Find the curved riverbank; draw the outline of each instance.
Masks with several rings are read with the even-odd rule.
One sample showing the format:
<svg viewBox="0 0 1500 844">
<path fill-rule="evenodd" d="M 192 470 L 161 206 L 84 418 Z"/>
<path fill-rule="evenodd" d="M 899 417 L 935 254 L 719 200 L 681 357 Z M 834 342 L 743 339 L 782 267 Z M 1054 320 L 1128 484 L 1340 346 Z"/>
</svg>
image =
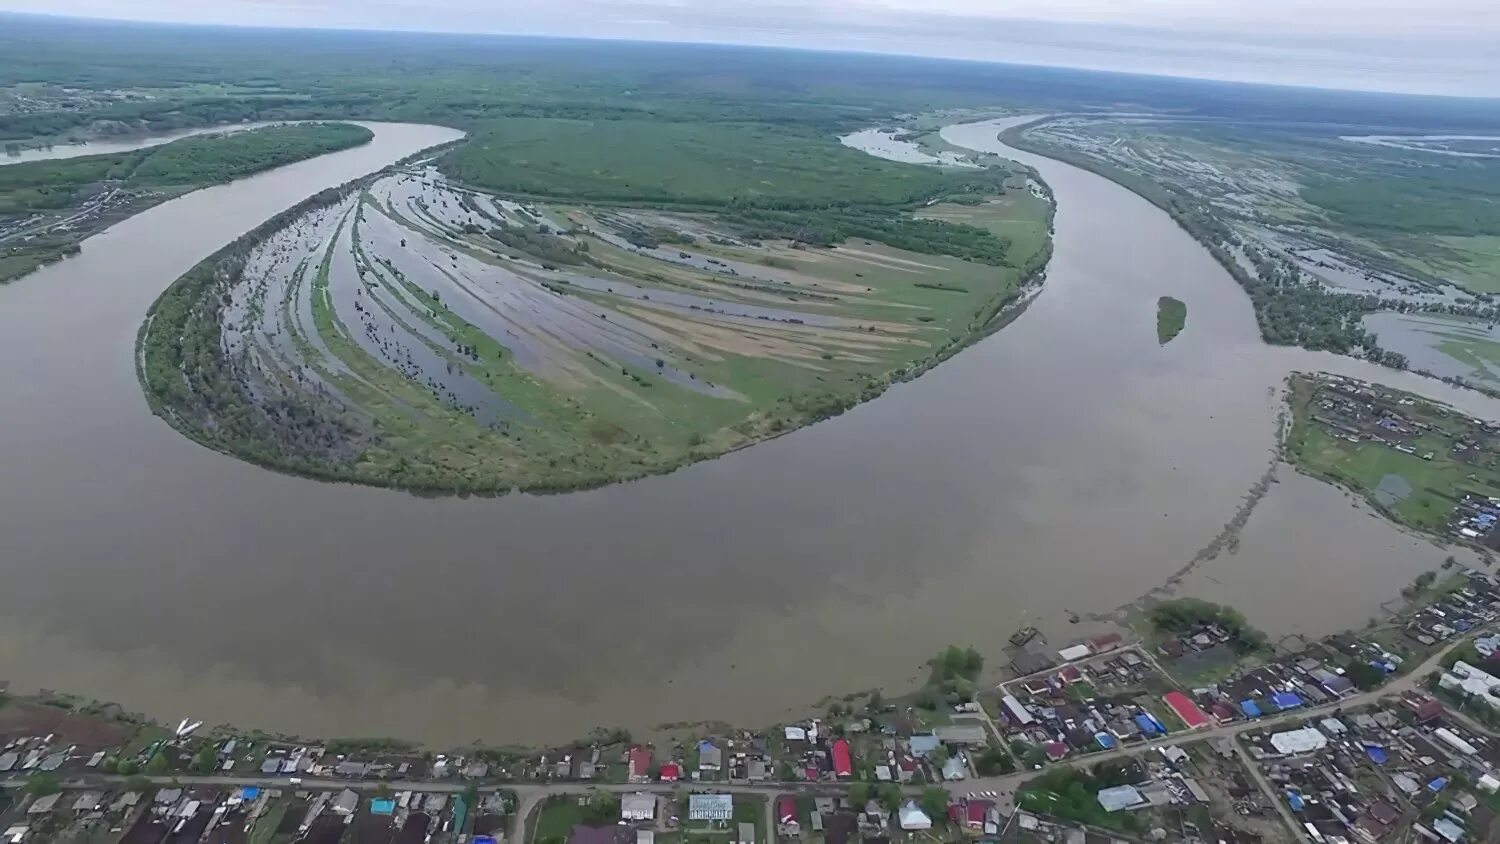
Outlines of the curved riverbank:
<svg viewBox="0 0 1500 844">
<path fill-rule="evenodd" d="M 404 735 L 436 745 L 567 740 L 601 724 L 637 727 L 708 719 L 768 724 L 832 693 L 921 682 L 931 652 L 948 643 L 973 643 L 995 661 L 1023 619 L 1056 641 L 1105 629 L 1088 614 L 1107 612 L 1173 577 L 1236 517 L 1277 443 L 1281 382 L 1292 369 L 1342 372 L 1405 387 L 1497 419 L 1496 403 L 1358 361 L 1262 344 L 1246 297 L 1214 260 L 1166 216 L 1110 181 L 1056 162 L 1003 148 L 994 123 L 944 133 L 1035 166 L 1057 197 L 1056 237 L 1046 283 L 1018 319 L 932 371 L 830 421 L 672 474 L 578 494 L 464 500 L 317 483 L 264 471 L 193 444 L 148 412 L 131 355 L 141 318 L 166 285 L 221 246 L 320 189 L 336 186 L 457 134 L 432 127 L 378 128 L 374 144 L 172 200 L 84 242 L 81 254 L 0 291 L 0 389 L 7 397 L 7 424 L 0 429 L 0 533 L 12 539 L 0 567 L 0 674 L 17 688 L 54 687 L 144 710 L 306 735 Z M 1392 527 L 1326 484 L 1282 472 L 1240 530 L 1238 543 L 1187 573 L 1177 592 L 1233 604 L 1268 633 L 1314 636 L 1359 625 L 1419 572 L 1436 568 L 1450 552 Z M 1193 316 L 1170 345 L 1159 345 L 1153 320 L 1160 295 L 1184 300 Z"/>
</svg>

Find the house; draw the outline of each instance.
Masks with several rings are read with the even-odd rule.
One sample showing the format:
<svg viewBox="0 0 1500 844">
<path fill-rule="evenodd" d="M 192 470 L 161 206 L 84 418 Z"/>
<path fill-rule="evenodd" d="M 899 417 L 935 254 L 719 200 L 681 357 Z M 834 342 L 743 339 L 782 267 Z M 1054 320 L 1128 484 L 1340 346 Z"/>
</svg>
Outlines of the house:
<svg viewBox="0 0 1500 844">
<path fill-rule="evenodd" d="M 902 830 L 908 832 L 932 829 L 932 821 L 923 810 L 919 807 L 915 801 L 909 800 L 898 810 L 898 822 Z"/>
<path fill-rule="evenodd" d="M 722 770 L 723 757 L 721 749 L 711 741 L 704 740 L 697 743 L 697 749 L 699 757 L 698 767 L 700 771 L 711 771 L 716 772 Z"/>
<path fill-rule="evenodd" d="M 853 773 L 851 752 L 849 743 L 846 739 L 840 738 L 834 741 L 832 747 L 832 755 L 833 771 L 838 778 L 846 778 L 851 777 Z"/>
<path fill-rule="evenodd" d="M 936 727 L 933 731 L 937 738 L 944 743 L 962 746 L 983 746 L 988 744 L 988 734 L 983 724 L 956 724 Z"/>
<path fill-rule="evenodd" d="M 1107 633 L 1088 640 L 1088 645 L 1094 653 L 1104 653 L 1112 651 L 1121 646 L 1123 642 L 1123 635 L 1119 633 Z"/>
<path fill-rule="evenodd" d="M 785 837 L 796 837 L 800 835 L 800 827 L 797 817 L 796 799 L 791 795 L 780 795 L 776 801 L 776 814 L 779 830 Z"/>
<path fill-rule="evenodd" d="M 628 780 L 635 783 L 649 782 L 650 777 L 650 770 L 652 766 L 653 756 L 651 748 L 638 745 L 630 748 L 627 755 L 628 771 Z"/>
<path fill-rule="evenodd" d="M 991 811 L 996 806 L 992 801 L 982 800 L 967 800 L 964 805 L 963 819 L 968 828 L 982 831 Z"/>
<path fill-rule="evenodd" d="M 72 803 L 72 810 L 80 812 L 89 812 L 98 810 L 103 804 L 104 796 L 103 792 L 97 791 L 85 791 L 80 793 L 76 800 Z"/>
<path fill-rule="evenodd" d="M 1201 729 L 1209 725 L 1208 715 L 1181 691 L 1171 691 L 1164 696 L 1164 701 L 1179 719 L 1191 730 Z"/>
<path fill-rule="evenodd" d="M 349 789 L 345 789 L 334 800 L 331 807 L 334 812 L 338 814 L 347 816 L 352 815 L 358 810 L 359 804 L 359 797 L 357 793 Z"/>
<path fill-rule="evenodd" d="M 908 746 L 912 755 L 918 757 L 925 757 L 937 749 L 941 743 L 936 735 L 928 734 L 920 734 L 909 737 Z"/>
<path fill-rule="evenodd" d="M 627 821 L 649 821 L 655 819 L 657 802 L 655 795 L 644 793 L 630 793 L 621 796 L 621 819 Z"/>
<path fill-rule="evenodd" d="M 1106 812 L 1112 813 L 1124 810 L 1128 810 L 1142 807 L 1148 802 L 1142 793 L 1136 788 L 1129 784 L 1103 789 L 1097 793 L 1097 800 Z"/>
<path fill-rule="evenodd" d="M 659 778 L 661 782 L 677 782 L 681 777 L 681 767 L 676 763 L 665 763 L 660 767 Z"/>
<path fill-rule="evenodd" d="M 734 844 L 757 844 L 757 840 L 754 823 L 742 822 L 737 825 L 737 832 Z"/>
<path fill-rule="evenodd" d="M 27 815 L 38 815 L 51 813 L 61 798 L 61 793 L 53 793 L 36 799 L 27 810 Z"/>
<path fill-rule="evenodd" d="M 959 781 L 967 778 L 968 771 L 965 763 L 961 756 L 956 755 L 947 759 L 942 766 L 942 775 L 944 780 L 955 781 Z"/>
<path fill-rule="evenodd" d="M 692 821 L 729 821 L 733 816 L 733 807 L 732 794 L 694 794 L 689 796 L 689 808 L 688 819 Z"/>
</svg>

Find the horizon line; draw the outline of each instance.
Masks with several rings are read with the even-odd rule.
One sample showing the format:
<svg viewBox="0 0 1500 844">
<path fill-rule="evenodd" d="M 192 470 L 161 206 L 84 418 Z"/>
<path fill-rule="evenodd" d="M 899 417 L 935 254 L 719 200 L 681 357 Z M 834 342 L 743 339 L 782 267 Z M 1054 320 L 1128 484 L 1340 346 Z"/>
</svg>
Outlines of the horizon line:
<svg viewBox="0 0 1500 844">
<path fill-rule="evenodd" d="M 663 39 L 544 33 L 305 25 L 301 26 L 104 17 L 0 9 L 0 17 L 17 17 L 64 23 L 84 23 L 148 27 L 173 27 L 268 32 L 328 33 L 516 39 L 689 47 L 710 47 L 904 59 L 986 66 L 1068 71 L 1145 79 L 1334 94 L 1475 102 L 1500 101 L 1500 93 L 1442 93 L 1393 90 L 1386 88 L 1345 88 L 1209 76 L 1137 71 L 1080 64 L 1010 61 L 891 51 L 877 51 L 829 46 L 807 46 L 721 40 Z M 1156 32 L 1169 31 L 1160 28 L 1117 25 L 1122 28 Z"/>
</svg>

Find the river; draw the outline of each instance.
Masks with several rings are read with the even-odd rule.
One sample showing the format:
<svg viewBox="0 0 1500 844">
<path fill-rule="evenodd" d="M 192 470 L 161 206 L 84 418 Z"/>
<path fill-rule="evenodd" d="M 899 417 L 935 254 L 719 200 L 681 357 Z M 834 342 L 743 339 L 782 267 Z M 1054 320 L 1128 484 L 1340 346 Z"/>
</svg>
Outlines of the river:
<svg viewBox="0 0 1500 844">
<path fill-rule="evenodd" d="M 1494 403 L 1410 376 L 1327 355 L 1263 346 L 1246 297 L 1211 257 L 1156 208 L 1103 178 L 1025 153 L 1057 195 L 1056 252 L 1043 293 L 1018 321 L 927 374 L 833 420 L 671 475 L 565 496 L 456 500 L 310 481 L 264 471 L 190 443 L 148 412 L 132 368 L 133 337 L 152 298 L 197 260 L 300 198 L 457 135 L 446 128 L 374 124 L 374 142 L 167 202 L 85 241 L 80 254 L 0 289 L 0 392 L 7 400 L 0 440 L 0 675 L 18 687 L 69 690 L 158 715 L 321 735 L 402 735 L 441 744 L 568 739 L 596 725 L 642 726 L 712 718 L 754 725 L 805 712 L 823 695 L 915 681 L 926 658 L 948 643 L 974 644 L 995 659 L 1019 624 L 1038 624 L 1057 646 L 1104 623 L 1067 624 L 1067 611 L 1102 615 L 1177 576 L 1185 593 L 1230 600 L 1272 633 L 1322 634 L 1360 623 L 1448 552 L 1397 530 L 1337 490 L 1282 469 L 1230 552 L 1182 571 L 1225 528 L 1272 460 L 1283 376 L 1294 367 L 1376 377 L 1500 417 Z M 1165 348 L 1155 340 L 1155 300 L 1164 294 L 1188 303 L 1187 329 Z M 948 128 L 949 143 L 1003 154 L 994 123 Z"/>
</svg>

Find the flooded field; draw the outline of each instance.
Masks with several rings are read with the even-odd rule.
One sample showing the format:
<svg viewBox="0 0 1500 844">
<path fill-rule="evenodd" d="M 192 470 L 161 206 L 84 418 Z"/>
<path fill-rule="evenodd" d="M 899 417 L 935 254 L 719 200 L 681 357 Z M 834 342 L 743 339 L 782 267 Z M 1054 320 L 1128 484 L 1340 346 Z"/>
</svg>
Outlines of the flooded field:
<svg viewBox="0 0 1500 844">
<path fill-rule="evenodd" d="M 1341 491 L 1274 464 L 1282 382 L 1290 370 L 1328 370 L 1385 382 L 1500 419 L 1496 403 L 1419 378 L 1328 355 L 1263 346 L 1246 297 L 1215 261 L 1164 215 L 1109 180 L 1027 154 L 1058 200 L 1054 257 L 1043 292 L 1019 320 L 923 376 L 825 423 L 667 475 L 571 495 L 439 500 L 278 475 L 193 444 L 148 412 L 130 358 L 141 316 L 169 283 L 220 246 L 318 189 L 340 184 L 456 134 L 436 127 L 381 127 L 373 144 L 168 202 L 85 242 L 81 255 L 0 290 L 0 343 L 15 366 L 0 368 L 8 421 L 0 430 L 0 532 L 8 538 L 0 597 L 0 675 L 16 686 L 67 689 L 159 714 L 326 735 L 404 735 L 439 743 L 570 738 L 601 724 L 647 728 L 660 722 L 714 718 L 756 724 L 806 710 L 823 695 L 912 682 L 942 645 L 972 643 L 994 659 L 1020 623 L 1036 624 L 1055 643 L 1102 628 L 1117 608 L 1160 586 L 1231 602 L 1268 632 L 1319 634 L 1361 624 L 1415 575 L 1452 553 L 1383 522 Z M 1154 322 L 1159 296 L 1181 299 L 1192 314 L 1179 337 L 1160 347 Z M 949 128 L 948 142 L 1004 154 L 994 123 Z M 337 210 L 302 231 L 310 254 L 336 230 Z M 366 208 L 371 244 L 387 223 Z M 284 348 L 257 339 L 268 361 Z M 395 310 L 400 289 L 379 293 Z"/>
<path fill-rule="evenodd" d="M 1479 319 L 1430 313 L 1403 314 L 1383 311 L 1364 317 L 1364 326 L 1378 335 L 1383 346 L 1406 356 L 1412 369 L 1425 370 L 1443 378 L 1454 377 L 1500 389 L 1500 333 L 1493 324 Z"/>
<path fill-rule="evenodd" d="M 1500 157 L 1500 136 L 1487 135 L 1438 134 L 1434 135 L 1385 135 L 1341 136 L 1341 140 L 1405 150 L 1463 157 L 1484 158 Z"/>
<path fill-rule="evenodd" d="M 915 142 L 903 139 L 900 131 L 888 129 L 868 129 L 840 137 L 840 141 L 847 146 L 857 149 L 880 158 L 906 163 L 964 167 L 978 166 L 961 154 L 950 150 L 942 150 L 936 156 L 924 150 Z"/>
<path fill-rule="evenodd" d="M 142 340 L 143 381 L 173 423 L 198 440 L 269 466 L 319 477 L 451 492 L 576 489 L 656 473 L 766 439 L 874 397 L 907 369 L 927 366 L 979 335 L 1001 307 L 1018 295 L 1023 265 L 1045 245 L 1038 239 L 1011 239 L 1010 266 L 911 252 L 853 238 L 836 248 L 745 238 L 713 216 L 539 204 L 457 189 L 433 168 L 419 166 L 384 176 L 362 190 L 308 211 L 268 236 L 225 273 L 228 282 L 197 295 L 218 313 L 203 319 L 149 318 Z M 179 386 L 178 337 L 216 334 L 221 372 Z M 987 219 L 1044 226 L 1046 215 L 1017 175 L 1006 199 L 973 208 Z"/>
</svg>

